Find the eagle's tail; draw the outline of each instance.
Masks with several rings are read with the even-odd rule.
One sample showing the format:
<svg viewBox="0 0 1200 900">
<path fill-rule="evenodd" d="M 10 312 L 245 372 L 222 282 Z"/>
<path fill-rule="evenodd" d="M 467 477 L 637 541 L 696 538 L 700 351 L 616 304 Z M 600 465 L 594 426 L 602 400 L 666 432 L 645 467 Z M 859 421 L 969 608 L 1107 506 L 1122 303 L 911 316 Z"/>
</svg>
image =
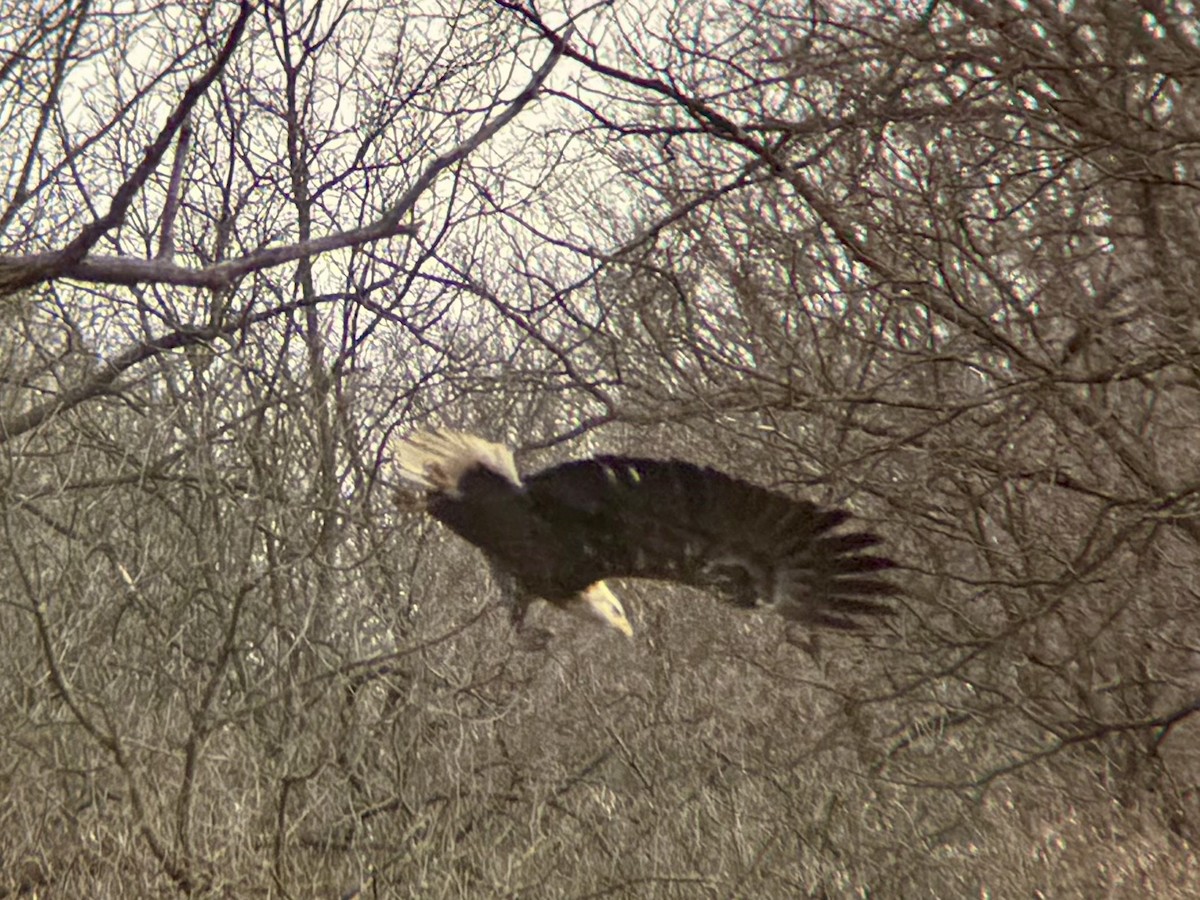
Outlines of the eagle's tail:
<svg viewBox="0 0 1200 900">
<path fill-rule="evenodd" d="M 463 433 L 446 429 L 437 429 L 412 434 L 399 440 L 394 449 L 395 462 L 401 477 L 424 488 L 457 496 L 460 480 L 467 471 L 481 465 L 517 485 L 521 484 L 512 453 L 507 447 Z"/>
</svg>

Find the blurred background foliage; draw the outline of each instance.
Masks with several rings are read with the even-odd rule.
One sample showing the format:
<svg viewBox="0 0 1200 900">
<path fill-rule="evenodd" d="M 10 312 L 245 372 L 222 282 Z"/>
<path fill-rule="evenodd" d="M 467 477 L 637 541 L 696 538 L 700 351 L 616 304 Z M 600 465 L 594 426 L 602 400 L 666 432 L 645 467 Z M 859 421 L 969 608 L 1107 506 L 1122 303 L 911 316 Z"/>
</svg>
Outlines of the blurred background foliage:
<svg viewBox="0 0 1200 900">
<path fill-rule="evenodd" d="M 643 3 L 547 8 L 512 2 L 59 4 L 37 9 L 7 0 L 0 46 L 0 252 L 0 578 L 0 895 L 82 896 L 695 897 L 1190 897 L 1200 894 L 1200 607 L 1196 574 L 1200 536 L 1200 28 L 1191 2 Z M 664 584 L 620 584 L 638 633 L 631 643 L 538 610 L 557 637 L 540 653 L 520 649 L 479 554 L 424 517 L 394 505 L 388 437 L 434 423 L 512 443 L 527 468 L 597 451 L 690 458 L 819 502 L 846 504 L 886 537 L 906 592 L 896 619 L 866 636 L 812 635 Z"/>
</svg>

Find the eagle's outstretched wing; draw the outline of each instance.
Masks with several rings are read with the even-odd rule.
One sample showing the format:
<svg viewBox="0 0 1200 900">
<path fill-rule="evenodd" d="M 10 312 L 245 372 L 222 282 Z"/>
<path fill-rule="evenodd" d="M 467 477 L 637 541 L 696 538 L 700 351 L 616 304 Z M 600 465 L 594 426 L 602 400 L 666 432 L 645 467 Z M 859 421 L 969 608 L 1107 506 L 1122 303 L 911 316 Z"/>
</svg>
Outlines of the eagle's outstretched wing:
<svg viewBox="0 0 1200 900">
<path fill-rule="evenodd" d="M 839 629 L 858 628 L 860 618 L 891 612 L 881 598 L 897 592 L 894 584 L 879 576 L 893 561 L 868 551 L 881 540 L 869 532 L 838 529 L 851 515 L 844 510 L 820 508 L 711 469 L 680 461 L 603 456 L 554 466 L 523 479 L 526 510 L 549 527 L 554 539 L 542 548 L 530 547 L 530 553 L 557 553 L 556 578 L 565 590 L 576 591 L 605 578 L 626 576 L 676 581 L 718 591 L 739 606 L 770 606 L 788 619 Z"/>
<path fill-rule="evenodd" d="M 410 435 L 396 445 L 396 465 L 403 478 L 429 490 L 426 510 L 483 551 L 520 588 L 514 616 L 520 622 L 528 596 L 539 596 L 566 610 L 602 620 L 628 635 L 630 627 L 621 605 L 603 581 L 616 576 L 670 580 L 718 591 L 737 605 L 770 607 L 793 621 L 842 629 L 858 628 L 862 618 L 891 612 L 883 598 L 897 592 L 894 584 L 880 574 L 894 563 L 869 550 L 881 541 L 872 533 L 840 528 L 851 516 L 845 510 L 825 509 L 708 468 L 680 461 L 604 456 L 559 465 L 521 479 L 509 449 L 460 432 L 437 430 Z"/>
</svg>

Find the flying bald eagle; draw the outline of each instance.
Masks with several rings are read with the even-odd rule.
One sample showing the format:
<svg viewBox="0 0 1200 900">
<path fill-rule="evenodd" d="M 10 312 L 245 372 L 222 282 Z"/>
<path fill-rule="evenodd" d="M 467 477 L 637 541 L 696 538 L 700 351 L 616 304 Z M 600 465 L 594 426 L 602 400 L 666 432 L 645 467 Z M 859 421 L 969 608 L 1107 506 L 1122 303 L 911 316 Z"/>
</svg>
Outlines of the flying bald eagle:
<svg viewBox="0 0 1200 900">
<path fill-rule="evenodd" d="M 408 436 L 399 442 L 394 455 L 401 476 L 428 491 L 426 510 L 484 552 L 497 570 L 514 582 L 513 621 L 521 629 L 528 604 L 537 596 L 573 614 L 599 620 L 629 636 L 633 632 L 620 602 L 604 582 L 606 578 L 633 577 L 673 581 L 712 590 L 739 607 L 770 607 L 791 621 L 843 630 L 860 628 L 860 619 L 892 611 L 879 598 L 897 592 L 893 584 L 879 576 L 893 561 L 866 551 L 881 541 L 876 535 L 861 531 L 833 532 L 851 516 L 846 510 L 820 508 L 708 468 L 680 461 L 605 455 L 566 463 L 521 478 L 509 448 L 458 432 L 436 429 Z"/>
</svg>

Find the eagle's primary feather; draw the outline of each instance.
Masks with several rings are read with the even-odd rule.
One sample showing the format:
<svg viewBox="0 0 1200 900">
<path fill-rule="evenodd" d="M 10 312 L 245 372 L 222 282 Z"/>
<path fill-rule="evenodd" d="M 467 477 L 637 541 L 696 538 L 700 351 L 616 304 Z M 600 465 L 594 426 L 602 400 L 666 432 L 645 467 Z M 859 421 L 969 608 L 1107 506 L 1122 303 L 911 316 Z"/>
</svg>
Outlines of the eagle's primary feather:
<svg viewBox="0 0 1200 900">
<path fill-rule="evenodd" d="M 869 532 L 836 530 L 851 517 L 845 510 L 825 509 L 708 468 L 681 461 L 605 455 L 566 463 L 521 478 L 507 448 L 456 432 L 438 431 L 416 434 L 400 442 L 396 456 L 403 476 L 430 490 L 427 511 L 484 551 L 500 570 L 510 575 L 523 595 L 515 611 L 519 622 L 529 598 L 537 596 L 563 608 L 596 616 L 629 634 L 628 619 L 603 579 L 625 576 L 674 581 L 715 591 L 739 606 L 767 606 L 794 621 L 846 630 L 860 627 L 860 619 L 891 612 L 882 598 L 896 591 L 894 584 L 879 575 L 894 563 L 870 551 L 881 540 Z"/>
</svg>

